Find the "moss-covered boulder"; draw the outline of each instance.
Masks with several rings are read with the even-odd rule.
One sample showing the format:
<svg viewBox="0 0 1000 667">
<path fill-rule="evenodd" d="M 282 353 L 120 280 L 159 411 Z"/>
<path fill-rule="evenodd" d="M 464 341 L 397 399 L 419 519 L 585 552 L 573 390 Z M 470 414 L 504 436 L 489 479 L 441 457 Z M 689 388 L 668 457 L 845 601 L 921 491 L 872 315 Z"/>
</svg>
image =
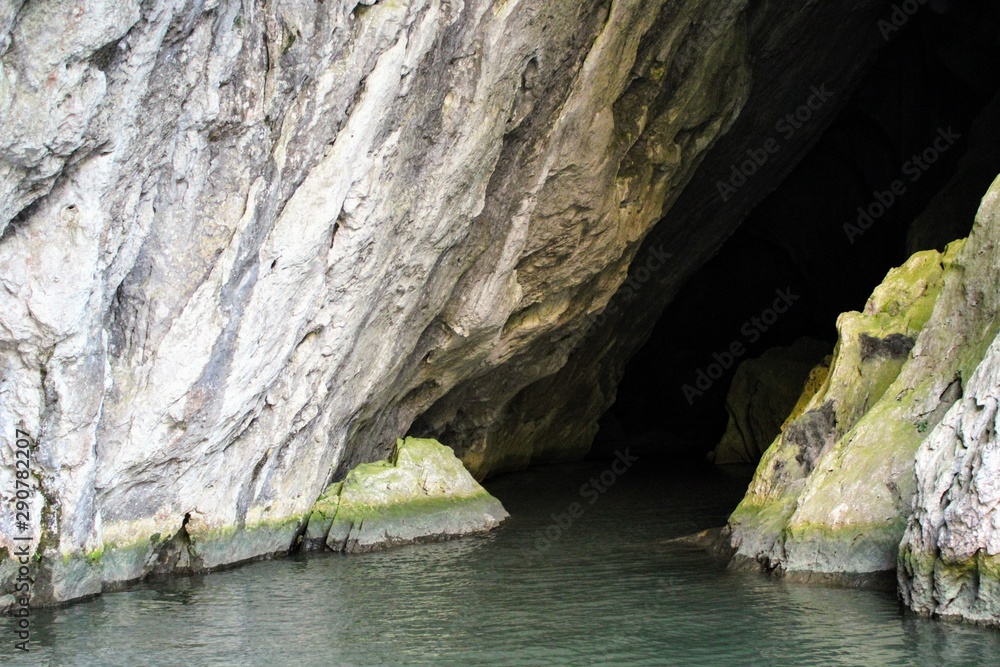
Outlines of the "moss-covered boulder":
<svg viewBox="0 0 1000 667">
<path fill-rule="evenodd" d="M 825 379 L 829 369 L 829 360 L 822 362 L 830 352 L 829 344 L 810 338 L 801 338 L 790 347 L 777 347 L 768 350 L 758 358 L 745 361 L 738 368 L 727 395 L 726 406 L 729 418 L 726 432 L 710 456 L 717 465 L 739 463 L 756 463 L 781 430 L 783 425 L 802 397 L 817 391 Z"/>
<path fill-rule="evenodd" d="M 509 516 L 499 501 L 493 497 L 473 478 L 450 448 L 430 439 L 407 438 L 398 441 L 391 459 L 359 465 L 347 474 L 344 480 L 331 485 L 316 502 L 309 517 L 305 538 L 307 548 L 325 548 L 340 552 L 364 552 L 416 542 L 431 541 L 490 531 Z"/>
<path fill-rule="evenodd" d="M 729 528 L 736 564 L 750 563 L 802 578 L 845 579 L 894 569 L 897 550 L 913 495 L 914 454 L 925 433 L 954 401 L 952 355 L 932 356 L 922 334 L 948 281 L 954 283 L 962 278 L 956 263 L 964 244 L 956 241 L 942 253 L 927 251 L 915 254 L 902 266 L 891 271 L 872 295 L 863 312 L 844 313 L 838 320 L 839 337 L 828 378 L 798 417 L 790 422 L 764 455 L 744 499 L 730 519 Z"/>
</svg>

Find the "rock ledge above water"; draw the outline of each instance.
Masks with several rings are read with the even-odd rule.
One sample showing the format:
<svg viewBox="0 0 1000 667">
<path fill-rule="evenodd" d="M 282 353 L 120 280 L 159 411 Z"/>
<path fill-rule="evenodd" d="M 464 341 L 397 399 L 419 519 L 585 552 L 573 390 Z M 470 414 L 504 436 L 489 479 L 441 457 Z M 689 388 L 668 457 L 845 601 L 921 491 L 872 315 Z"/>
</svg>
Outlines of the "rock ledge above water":
<svg viewBox="0 0 1000 667">
<path fill-rule="evenodd" d="M 432 541 L 490 531 L 499 526 L 508 516 L 501 503 L 484 489 L 465 468 L 452 449 L 430 439 L 407 438 L 398 441 L 390 459 L 356 466 L 343 481 L 331 485 L 315 504 L 310 515 L 305 540 L 307 548 L 325 548 L 340 552 L 365 552 L 417 542 Z"/>
</svg>

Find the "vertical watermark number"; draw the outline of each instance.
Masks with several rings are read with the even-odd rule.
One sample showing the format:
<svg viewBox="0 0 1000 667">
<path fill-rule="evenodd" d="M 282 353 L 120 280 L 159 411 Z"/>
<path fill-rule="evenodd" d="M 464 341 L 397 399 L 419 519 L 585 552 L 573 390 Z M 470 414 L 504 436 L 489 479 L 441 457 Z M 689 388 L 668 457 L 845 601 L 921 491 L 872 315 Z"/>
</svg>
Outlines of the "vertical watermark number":
<svg viewBox="0 0 1000 667">
<path fill-rule="evenodd" d="M 14 504 L 14 533 L 12 537 L 14 547 L 11 556 L 18 567 L 14 588 L 14 596 L 15 600 L 11 614 L 14 618 L 15 638 L 15 649 L 27 652 L 29 648 L 31 625 L 31 587 L 33 582 L 31 568 L 32 523 L 31 508 L 32 487 L 30 483 L 32 439 L 28 433 L 16 428 L 14 453 L 15 457 Z"/>
</svg>

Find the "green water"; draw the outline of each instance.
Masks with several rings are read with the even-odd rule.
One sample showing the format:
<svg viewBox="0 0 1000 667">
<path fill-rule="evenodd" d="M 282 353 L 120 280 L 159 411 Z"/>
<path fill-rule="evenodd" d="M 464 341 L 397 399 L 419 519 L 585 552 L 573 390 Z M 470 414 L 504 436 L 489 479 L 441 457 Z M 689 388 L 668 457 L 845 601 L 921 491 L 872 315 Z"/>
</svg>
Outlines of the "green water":
<svg viewBox="0 0 1000 667">
<path fill-rule="evenodd" d="M 702 554 L 663 544 L 664 540 L 723 523 L 747 484 L 709 469 L 669 469 L 643 459 L 603 493 L 581 493 L 582 486 L 609 466 L 604 462 L 538 469 L 498 479 L 489 485 L 514 517 L 495 534 L 362 556 L 318 556 L 258 563 L 227 572 L 150 584 L 59 610 L 40 611 L 33 617 L 31 653 L 15 653 L 9 620 L 0 621 L 0 664 L 69 666 L 254 665 L 776 665 L 1000 665 L 1000 632 L 919 619 L 901 611 L 894 594 L 788 585 L 759 576 L 723 572 Z M 584 513 L 558 535 L 551 515 L 564 513 L 576 502 Z M 541 552 L 536 548 L 546 528 L 554 539 Z"/>
</svg>

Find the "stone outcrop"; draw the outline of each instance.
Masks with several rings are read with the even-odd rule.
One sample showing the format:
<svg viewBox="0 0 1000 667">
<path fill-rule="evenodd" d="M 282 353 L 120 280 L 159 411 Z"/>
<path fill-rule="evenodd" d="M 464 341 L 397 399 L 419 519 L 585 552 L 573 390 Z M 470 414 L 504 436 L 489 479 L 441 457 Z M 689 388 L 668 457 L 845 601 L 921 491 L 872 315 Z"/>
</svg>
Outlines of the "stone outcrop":
<svg viewBox="0 0 1000 667">
<path fill-rule="evenodd" d="M 416 542 L 438 540 L 490 531 L 499 526 L 508 516 L 501 503 L 474 480 L 451 449 L 433 440 L 409 438 L 398 442 L 390 460 L 362 464 L 348 473 L 344 480 L 330 485 L 311 510 L 304 539 L 309 547 L 324 546 L 330 550 L 341 552 L 364 552 Z"/>
<path fill-rule="evenodd" d="M 916 610 L 994 623 L 997 617 L 995 571 L 997 513 L 992 462 L 997 322 L 1000 305 L 996 285 L 1000 283 L 1000 179 L 984 198 L 973 230 L 966 242 L 951 244 L 942 255 L 930 250 L 916 254 L 877 289 L 863 315 L 847 314 L 839 321 L 841 335 L 827 387 L 814 398 L 805 414 L 789 425 L 764 457 L 744 501 L 730 519 L 729 538 L 737 553 L 733 564 L 755 563 L 797 578 L 847 582 L 893 572 L 898 564 L 903 599 Z"/>
<path fill-rule="evenodd" d="M 728 420 L 726 432 L 712 453 L 711 460 L 717 464 L 750 463 L 756 464 L 786 423 L 799 416 L 807 404 L 824 383 L 829 371 L 829 361 L 822 360 L 830 351 L 829 345 L 813 339 L 803 338 L 788 347 L 771 348 L 759 357 L 745 361 L 740 365 L 730 386 L 726 401 Z"/>
<path fill-rule="evenodd" d="M 918 366 L 921 357 L 910 356 L 949 277 L 954 281 L 962 272 L 953 266 L 962 244 L 956 242 L 943 254 L 933 250 L 917 253 L 902 267 L 892 270 L 870 298 L 863 312 L 844 313 L 838 320 L 839 339 L 827 379 L 799 417 L 789 422 L 763 457 L 745 497 L 730 519 L 731 540 L 738 562 L 758 563 L 766 569 L 806 578 L 816 575 L 853 575 L 887 571 L 895 568 L 895 551 L 912 495 L 912 466 L 915 450 L 928 426 L 922 421 L 940 417 L 943 411 L 913 417 L 902 401 L 920 383 L 929 382 L 917 391 L 937 391 L 942 401 L 954 399 L 949 383 L 939 391 L 936 378 L 901 373 L 905 367 Z"/>
<path fill-rule="evenodd" d="M 0 5 L 0 395 L 4 438 L 20 427 L 33 436 L 30 547 L 39 560 L 35 604 L 72 600 L 161 571 L 210 569 L 289 550 L 320 492 L 359 464 L 387 457 L 397 437 L 408 432 L 441 435 L 477 475 L 584 454 L 623 365 L 678 285 L 715 249 L 829 122 L 881 39 L 874 25 L 882 3 L 746 3 L 725 1 L 292 0 L 267 4 L 214 0 L 96 0 L 82 4 L 40 0 Z M 771 135 L 782 147 L 733 197 L 722 202 L 717 183 Z M 811 100 L 815 111 L 786 138 L 774 125 Z M 15 520 L 6 501 L 0 511 L 2 548 L 9 548 Z M 3 448 L 0 489 L 13 489 L 13 451 Z M 640 277 L 651 287 L 641 299 L 611 298 Z M 12 561 L 0 564 L 0 591 L 10 590 Z"/>
</svg>

